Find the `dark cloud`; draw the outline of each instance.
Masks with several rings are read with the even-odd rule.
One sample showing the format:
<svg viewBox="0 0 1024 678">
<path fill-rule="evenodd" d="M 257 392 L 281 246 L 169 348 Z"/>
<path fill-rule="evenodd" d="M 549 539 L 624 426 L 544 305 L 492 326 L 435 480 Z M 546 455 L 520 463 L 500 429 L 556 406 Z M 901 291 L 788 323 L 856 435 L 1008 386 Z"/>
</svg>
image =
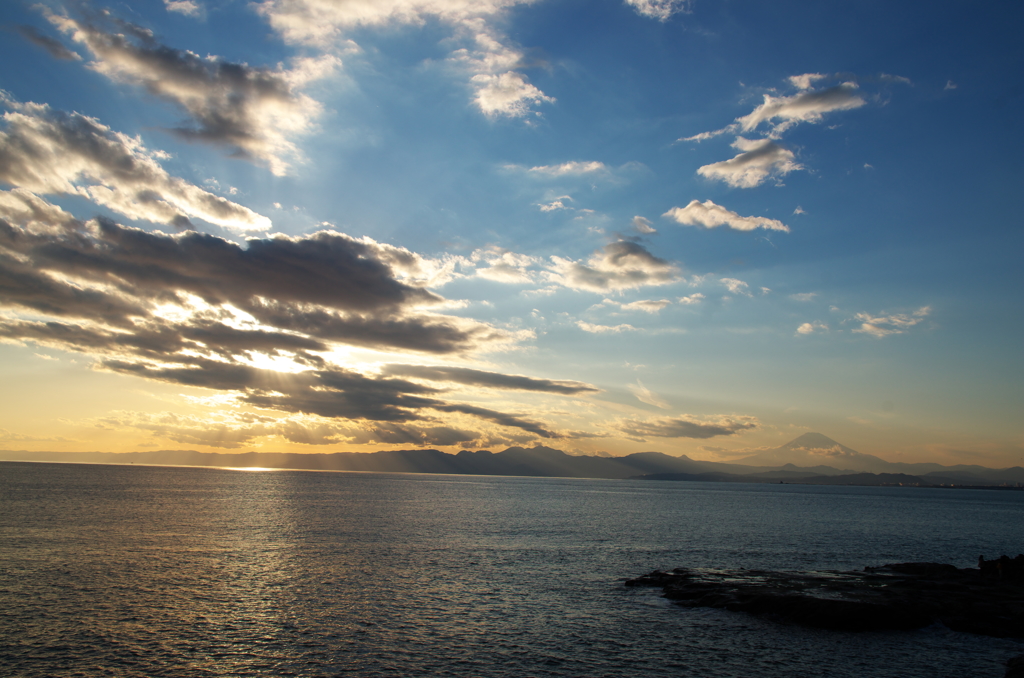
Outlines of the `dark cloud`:
<svg viewBox="0 0 1024 678">
<path fill-rule="evenodd" d="M 71 194 L 80 195 L 129 218 L 182 228 L 191 225 L 191 216 L 225 228 L 246 231 L 267 230 L 271 221 L 249 209 L 168 174 L 157 161 L 163 154 L 147 150 L 140 139 L 116 132 L 94 119 L 75 112 L 69 113 L 53 109 L 46 105 L 17 102 L 0 90 L 0 104 L 8 111 L 3 115 L 4 129 L 0 129 L 0 181 L 24 190 L 7 196 L 8 206 L 25 197 L 25 191 L 41 194 Z"/>
<path fill-rule="evenodd" d="M 608 244 L 591 256 L 587 263 L 552 257 L 553 264 L 549 269 L 548 278 L 553 282 L 572 288 L 600 292 L 667 284 L 679 280 L 679 270 L 677 266 L 652 254 L 640 244 L 631 240 L 620 240 Z"/>
<path fill-rule="evenodd" d="M 24 190 L 0 193 L 0 312 L 0 338 L 36 343 L 96 357 L 98 368 L 142 378 L 230 394 L 236 403 L 320 421 L 316 431 L 272 428 L 265 422 L 221 423 L 208 430 L 198 423 L 149 422 L 139 426 L 183 442 L 236 446 L 258 436 L 283 435 L 289 440 L 320 444 L 351 437 L 353 432 L 339 421 L 360 422 L 379 440 L 429 444 L 463 444 L 482 436 L 437 422 L 437 413 L 463 415 L 545 438 L 560 437 L 542 424 L 513 414 L 441 399 L 442 390 L 400 376 L 521 390 L 568 394 L 596 391 L 590 385 L 451 367 L 390 366 L 383 376 L 370 376 L 329 362 L 330 352 L 339 344 L 440 353 L 466 352 L 495 341 L 508 341 L 509 334 L 475 321 L 424 313 L 421 308 L 444 302 L 440 296 L 397 279 L 396 266 L 406 273 L 420 265 L 414 254 L 330 231 L 299 238 L 250 239 L 245 247 L 210 235 L 192 232 L 171 235 L 127 227 L 102 218 L 83 223 Z M 269 369 L 267 359 L 283 359 L 283 368 Z"/>
<path fill-rule="evenodd" d="M 755 418 L 747 416 L 730 417 L 724 416 L 706 420 L 682 417 L 676 418 L 662 418 L 645 421 L 633 421 L 619 422 L 618 429 L 634 439 L 643 439 L 651 437 L 705 439 L 721 436 L 733 435 L 742 431 L 756 428 L 759 424 Z"/>
<path fill-rule="evenodd" d="M 500 389 L 532 391 L 569 395 L 581 393 L 596 393 L 600 389 L 581 382 L 559 381 L 484 371 L 469 368 L 434 366 L 390 364 L 384 367 L 382 371 L 386 375 L 404 376 L 435 381 L 445 381 L 469 385 Z"/>
<path fill-rule="evenodd" d="M 151 31 L 105 15 L 78 20 L 65 15 L 47 14 L 49 20 L 75 40 L 85 45 L 95 58 L 89 67 L 115 80 L 139 85 L 152 95 L 172 103 L 189 116 L 189 124 L 173 129 L 174 133 L 186 139 L 228 146 L 235 156 L 256 159 L 268 165 L 275 174 L 286 174 L 290 166 L 285 157 L 300 158 L 299 150 L 287 137 L 307 131 L 321 111 L 321 105 L 298 91 L 305 83 L 331 73 L 341 63 L 333 56 L 299 60 L 291 70 L 254 67 L 244 63 L 234 63 L 169 47 L 158 42 Z"/>
<path fill-rule="evenodd" d="M 26 25 L 19 25 L 15 29 L 21 36 L 30 42 L 44 49 L 54 58 L 60 60 L 82 60 L 80 55 L 68 49 L 61 43 L 55 39 L 39 32 L 36 28 Z"/>
</svg>

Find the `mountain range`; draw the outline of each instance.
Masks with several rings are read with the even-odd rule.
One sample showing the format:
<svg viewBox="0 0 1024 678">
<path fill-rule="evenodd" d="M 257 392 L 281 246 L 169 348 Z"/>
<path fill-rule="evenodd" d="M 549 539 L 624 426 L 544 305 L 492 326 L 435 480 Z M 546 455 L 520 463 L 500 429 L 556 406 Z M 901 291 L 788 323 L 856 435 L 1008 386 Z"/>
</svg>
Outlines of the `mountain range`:
<svg viewBox="0 0 1024 678">
<path fill-rule="evenodd" d="M 499 452 L 463 450 L 455 455 L 432 449 L 421 449 L 359 453 L 308 454 L 251 452 L 235 454 L 174 450 L 124 453 L 0 451 L 0 461 L 35 461 L 201 466 L 232 468 L 266 468 L 312 470 L 594 478 L 613 479 L 692 480 L 752 482 L 788 482 L 826 484 L 851 484 L 998 485 L 1024 483 L 1024 468 L 993 469 L 975 465 L 944 466 L 932 463 L 895 463 L 855 451 L 819 433 L 806 433 L 778 448 L 758 453 L 732 463 L 703 461 L 655 452 L 636 453 L 621 457 L 595 456 L 574 456 L 546 446 L 511 447 Z"/>
</svg>

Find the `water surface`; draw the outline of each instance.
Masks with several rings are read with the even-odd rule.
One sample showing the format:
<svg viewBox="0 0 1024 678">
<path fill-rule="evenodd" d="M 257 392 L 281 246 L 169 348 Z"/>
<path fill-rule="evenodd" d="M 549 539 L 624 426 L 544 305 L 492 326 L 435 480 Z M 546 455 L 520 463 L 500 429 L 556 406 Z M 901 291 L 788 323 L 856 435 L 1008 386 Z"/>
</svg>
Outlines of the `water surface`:
<svg viewBox="0 0 1024 678">
<path fill-rule="evenodd" d="M 622 580 L 659 568 L 703 566 L 791 569 L 854 569 L 891 562 L 932 560 L 970 567 L 978 557 L 1024 552 L 1024 493 L 992 491 L 304 472 L 251 472 L 196 468 L 0 463 L 0 664 L 10 676 L 723 676 L 1002 676 L 1004 659 L 1024 651 L 1024 643 L 951 632 L 940 625 L 911 633 L 859 634 L 813 631 L 719 610 L 678 608 L 648 589 L 626 589 Z"/>
</svg>

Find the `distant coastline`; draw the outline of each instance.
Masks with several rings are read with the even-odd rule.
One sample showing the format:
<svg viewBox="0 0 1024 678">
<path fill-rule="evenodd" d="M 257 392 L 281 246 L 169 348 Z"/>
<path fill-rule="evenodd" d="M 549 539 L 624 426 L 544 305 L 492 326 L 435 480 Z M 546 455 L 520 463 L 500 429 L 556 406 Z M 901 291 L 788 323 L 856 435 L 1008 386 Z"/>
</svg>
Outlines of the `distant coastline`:
<svg viewBox="0 0 1024 678">
<path fill-rule="evenodd" d="M 868 486 L 902 486 L 989 489 L 1020 489 L 1024 484 L 1024 468 L 993 469 L 974 465 L 943 466 L 931 463 L 893 463 L 849 450 L 818 434 L 806 434 L 776 451 L 761 454 L 760 464 L 703 461 L 656 452 L 642 452 L 620 457 L 594 456 L 574 456 L 546 446 L 511 447 L 499 452 L 465 450 L 453 454 L 434 449 L 389 450 L 370 453 L 277 453 L 267 452 L 215 453 L 190 450 L 168 450 L 121 453 L 87 452 L 44 452 L 0 450 L 0 461 L 126 464 L 228 468 L 260 468 L 290 470 L 384 472 L 500 476 L 550 477 L 676 481 Z M 832 445 L 824 448 L 807 448 L 807 442 L 821 444 L 822 440 Z M 797 465 L 786 459 L 802 460 L 802 454 L 813 463 Z M 837 460 L 837 467 L 813 462 L 822 460 Z"/>
</svg>

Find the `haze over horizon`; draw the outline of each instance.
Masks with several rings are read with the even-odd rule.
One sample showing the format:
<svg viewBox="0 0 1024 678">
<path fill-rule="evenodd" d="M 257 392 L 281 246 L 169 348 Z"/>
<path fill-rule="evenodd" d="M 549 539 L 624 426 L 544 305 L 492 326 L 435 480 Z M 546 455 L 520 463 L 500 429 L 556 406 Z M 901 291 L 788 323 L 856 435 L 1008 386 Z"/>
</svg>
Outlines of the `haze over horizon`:
<svg viewBox="0 0 1024 678">
<path fill-rule="evenodd" d="M 185 448 L 208 452 L 337 452 L 433 448 L 450 452 L 542 444 L 574 454 L 619 456 L 650 450 L 715 462 L 758 458 L 813 430 L 885 461 L 1024 466 L 1020 221 L 1024 203 L 1020 24 L 1024 8 L 937 3 L 924 8 L 870 2 L 849 6 L 668 0 L 336 0 L 156 0 L 128 4 L 46 1 L 3 5 L 0 139 L 0 449 L 125 452 Z"/>
</svg>

